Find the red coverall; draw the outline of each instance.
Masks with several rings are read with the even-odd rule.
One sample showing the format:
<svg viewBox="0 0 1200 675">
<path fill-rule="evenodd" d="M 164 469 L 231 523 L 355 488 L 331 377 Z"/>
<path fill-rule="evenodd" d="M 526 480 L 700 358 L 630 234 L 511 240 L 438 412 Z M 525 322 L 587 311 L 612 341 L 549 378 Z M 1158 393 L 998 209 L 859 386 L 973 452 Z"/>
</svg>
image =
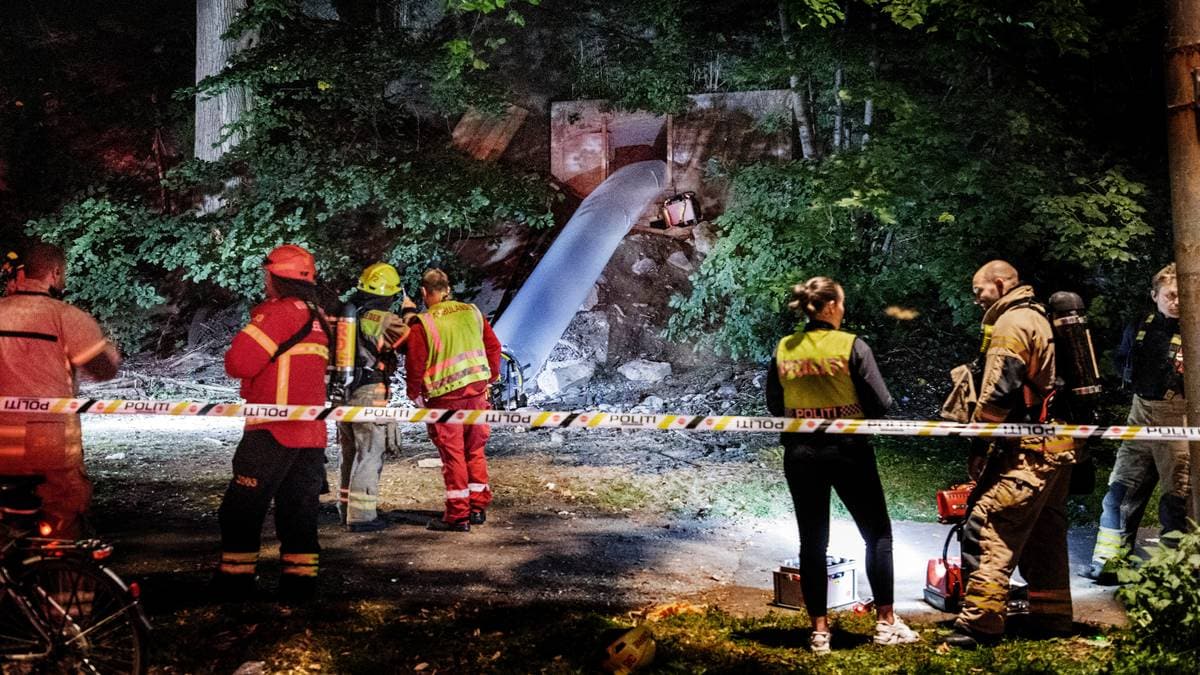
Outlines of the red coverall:
<svg viewBox="0 0 1200 675">
<path fill-rule="evenodd" d="M 490 435 L 490 428 L 486 425 L 428 424 L 428 432 L 441 457 L 446 495 L 443 520 L 448 523 L 458 523 L 468 520 L 471 511 L 484 511 L 492 500 L 485 451 L 486 442 Z M 407 342 L 406 369 L 406 389 L 408 397 L 414 401 L 425 396 L 424 378 L 429 350 L 427 334 L 420 322 L 413 321 Z M 426 401 L 426 407 L 455 410 L 490 408 L 487 396 L 489 383 L 480 381 Z M 483 341 L 493 382 L 499 377 L 501 345 L 489 322 L 483 318 Z"/>
<path fill-rule="evenodd" d="M 323 421 L 264 421 L 249 419 L 233 460 L 233 476 L 219 510 L 222 544 L 221 575 L 253 582 L 261 541 L 262 525 L 272 500 L 275 504 L 276 531 L 281 543 L 282 585 L 301 586 L 315 584 L 319 551 L 317 524 L 320 491 L 324 481 L 326 425 Z M 328 361 L 328 337 L 305 303 L 294 298 L 269 299 L 251 310 L 251 323 L 236 335 L 225 357 L 226 373 L 242 380 L 241 394 L 248 403 L 324 405 L 326 400 L 325 374 Z M 285 342 L 307 325 L 308 331 L 302 341 L 272 361 L 280 343 Z"/>
</svg>

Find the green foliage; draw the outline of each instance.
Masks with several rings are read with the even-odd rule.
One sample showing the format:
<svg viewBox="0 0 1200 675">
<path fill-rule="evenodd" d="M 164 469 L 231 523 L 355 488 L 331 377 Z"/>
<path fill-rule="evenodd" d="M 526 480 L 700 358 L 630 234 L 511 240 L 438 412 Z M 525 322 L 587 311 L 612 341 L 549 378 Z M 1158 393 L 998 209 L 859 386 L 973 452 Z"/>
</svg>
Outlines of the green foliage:
<svg viewBox="0 0 1200 675">
<path fill-rule="evenodd" d="M 165 220 L 148 210 L 112 202 L 104 198 L 89 197 L 65 207 L 56 216 L 30 221 L 28 229 L 46 241 L 63 247 L 68 257 L 68 288 L 71 301 L 88 308 L 124 344 L 138 344 L 152 329 L 146 313 L 165 302 L 154 281 L 157 270 L 151 272 L 147 262 L 169 233 Z"/>
<path fill-rule="evenodd" d="M 820 161 L 743 166 L 735 172 L 732 201 L 716 224 L 722 236 L 693 277 L 691 294 L 673 298 L 668 335 L 677 340 L 698 340 L 736 357 L 765 358 L 780 335 L 792 329 L 784 308 L 790 286 L 813 275 L 831 275 L 847 287 L 850 328 L 877 337 L 886 347 L 907 345 L 916 337 L 944 345 L 947 324 L 956 325 L 965 345 L 980 317 L 968 289 L 971 273 L 988 258 L 1011 259 L 1042 292 L 1065 284 L 1093 299 L 1093 308 L 1118 313 L 1129 295 L 1122 269 L 1142 269 L 1154 229 L 1148 220 L 1153 198 L 1145 184 L 1114 160 L 1090 154 L 1072 115 L 1048 89 L 1031 85 L 1024 72 L 996 70 L 981 80 L 976 62 L 962 59 L 969 50 L 958 41 L 934 35 L 915 51 L 891 42 L 894 71 L 864 87 L 837 92 L 847 107 L 871 96 L 876 118 L 870 141 Z M 901 323 L 883 311 L 891 306 L 915 309 L 920 318 Z M 1119 317 L 1100 316 L 1100 324 L 1119 325 Z"/>
<path fill-rule="evenodd" d="M 459 279 L 463 277 L 450 247 L 454 241 L 478 233 L 501 221 L 520 222 L 534 229 L 550 225 L 549 193 L 536 177 L 517 177 L 446 153 L 427 155 L 419 160 L 375 157 L 351 162 L 334 154 L 319 154 L 293 143 L 242 157 L 247 177 L 225 192 L 226 207 L 200 218 L 190 213 L 162 216 L 138 206 L 91 198 L 67 206 L 59 215 L 29 222 L 28 233 L 66 246 L 71 262 L 73 297 L 95 312 L 128 347 L 138 346 L 154 327 L 147 311 L 160 307 L 169 296 L 182 291 L 172 285 L 188 281 L 192 290 L 220 288 L 230 297 L 253 299 L 262 295 L 261 262 L 269 250 L 283 241 L 307 246 L 317 257 L 320 277 L 336 294 L 349 287 L 363 266 L 378 259 L 391 262 L 403 270 L 410 289 L 426 265 L 434 263 L 448 267 Z M 228 175 L 224 164 L 189 163 L 173 174 L 174 186 L 211 185 L 216 177 Z"/>
<path fill-rule="evenodd" d="M 1118 597 L 1123 602 L 1134 638 L 1143 647 L 1152 651 L 1191 654 L 1193 666 L 1200 646 L 1200 532 L 1195 532 L 1193 522 L 1193 531 L 1187 534 L 1175 532 L 1163 535 L 1166 544 L 1156 548 L 1149 559 L 1139 566 L 1123 568 L 1117 572 L 1123 585 L 1118 591 Z"/>
</svg>

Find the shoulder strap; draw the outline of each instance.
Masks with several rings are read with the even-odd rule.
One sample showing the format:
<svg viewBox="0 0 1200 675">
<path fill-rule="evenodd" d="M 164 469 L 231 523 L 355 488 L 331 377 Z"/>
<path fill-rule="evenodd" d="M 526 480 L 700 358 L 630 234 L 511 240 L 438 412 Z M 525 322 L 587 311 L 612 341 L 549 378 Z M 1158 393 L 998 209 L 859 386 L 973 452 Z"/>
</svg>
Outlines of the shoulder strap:
<svg viewBox="0 0 1200 675">
<path fill-rule="evenodd" d="M 308 318 L 297 332 L 279 345 L 275 353 L 271 357 L 269 361 L 273 362 L 305 339 L 312 330 L 312 322 L 316 321 L 328 340 L 332 340 L 330 327 L 322 315 L 311 302 L 304 302 L 310 312 Z"/>
</svg>

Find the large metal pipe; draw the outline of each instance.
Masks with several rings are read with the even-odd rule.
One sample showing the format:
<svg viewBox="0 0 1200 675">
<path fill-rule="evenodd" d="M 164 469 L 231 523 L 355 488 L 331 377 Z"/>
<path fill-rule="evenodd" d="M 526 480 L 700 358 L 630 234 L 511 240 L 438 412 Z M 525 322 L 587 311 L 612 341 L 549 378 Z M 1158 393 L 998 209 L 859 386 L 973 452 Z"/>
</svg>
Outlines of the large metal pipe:
<svg viewBox="0 0 1200 675">
<path fill-rule="evenodd" d="M 1176 259 L 1181 312 L 1180 329 L 1183 343 L 1188 424 L 1200 425 L 1200 130 L 1196 109 L 1200 98 L 1200 0 L 1168 0 L 1165 76 L 1165 88 L 1167 108 L 1168 151 Z M 1191 517 L 1200 523 L 1200 443 L 1192 442 L 1190 446 Z"/>
<path fill-rule="evenodd" d="M 532 382 L 585 299 L 624 236 L 635 224 L 648 203 L 664 190 L 666 165 L 664 161 L 643 161 L 623 167 L 614 173 L 586 197 L 495 325 L 495 332 L 507 350 L 521 366 L 526 382 Z"/>
</svg>

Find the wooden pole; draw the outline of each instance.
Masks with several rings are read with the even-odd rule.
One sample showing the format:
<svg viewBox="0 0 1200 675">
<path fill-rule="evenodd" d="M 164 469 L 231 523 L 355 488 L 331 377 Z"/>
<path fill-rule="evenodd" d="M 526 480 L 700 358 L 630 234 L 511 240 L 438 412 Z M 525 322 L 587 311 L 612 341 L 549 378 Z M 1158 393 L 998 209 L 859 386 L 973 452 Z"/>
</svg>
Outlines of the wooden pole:
<svg viewBox="0 0 1200 675">
<path fill-rule="evenodd" d="M 1167 107 L 1168 151 L 1176 259 L 1181 312 L 1180 329 L 1184 347 L 1185 387 L 1189 425 L 1200 425 L 1200 130 L 1197 107 L 1200 96 L 1200 0 L 1166 0 L 1167 26 L 1165 77 L 1165 90 Z M 1200 523 L 1200 441 L 1190 443 L 1191 517 Z"/>
</svg>

